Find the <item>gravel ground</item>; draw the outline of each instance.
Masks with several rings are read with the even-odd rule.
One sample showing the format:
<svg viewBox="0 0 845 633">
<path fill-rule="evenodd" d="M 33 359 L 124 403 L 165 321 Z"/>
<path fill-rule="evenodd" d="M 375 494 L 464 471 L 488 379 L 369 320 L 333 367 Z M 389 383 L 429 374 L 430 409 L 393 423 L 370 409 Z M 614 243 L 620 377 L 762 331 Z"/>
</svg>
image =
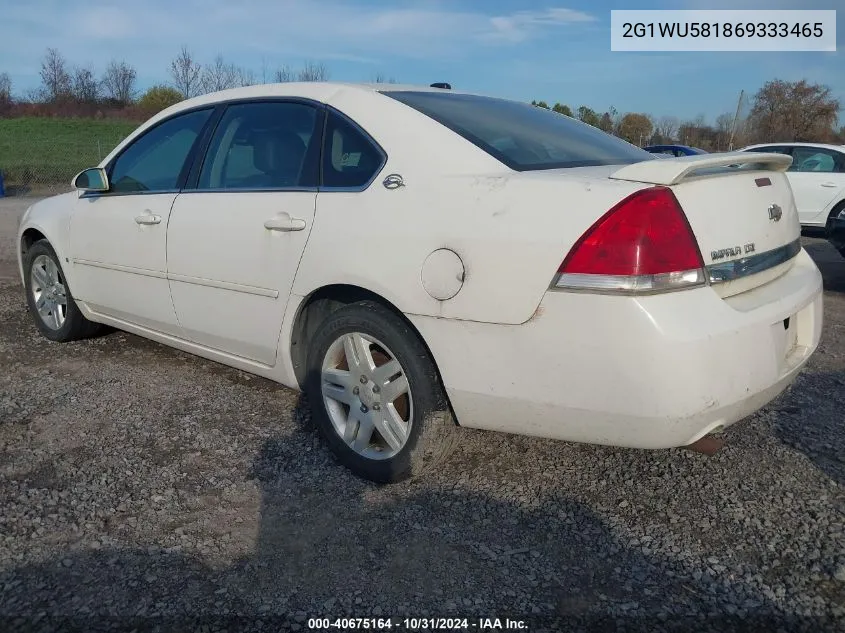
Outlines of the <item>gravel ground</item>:
<svg viewBox="0 0 845 633">
<path fill-rule="evenodd" d="M 821 348 L 794 387 L 760 413 L 728 430 L 726 447 L 713 458 L 681 450 L 652 452 L 598 447 L 464 430 L 461 445 L 445 469 L 424 480 L 382 488 L 360 481 L 335 464 L 309 424 L 309 413 L 295 393 L 268 381 L 119 332 L 84 342 L 58 346 L 39 337 L 28 316 L 14 262 L 14 233 L 23 205 L 0 199 L 0 630 L 92 630 L 97 626 L 199 630 L 270 628 L 307 629 L 307 617 L 452 616 L 529 618 L 530 630 L 583 626 L 605 631 L 624 624 L 647 630 L 844 630 L 845 618 L 845 261 L 823 240 L 806 239 L 806 245 L 823 270 L 826 285 L 825 330 Z"/>
</svg>

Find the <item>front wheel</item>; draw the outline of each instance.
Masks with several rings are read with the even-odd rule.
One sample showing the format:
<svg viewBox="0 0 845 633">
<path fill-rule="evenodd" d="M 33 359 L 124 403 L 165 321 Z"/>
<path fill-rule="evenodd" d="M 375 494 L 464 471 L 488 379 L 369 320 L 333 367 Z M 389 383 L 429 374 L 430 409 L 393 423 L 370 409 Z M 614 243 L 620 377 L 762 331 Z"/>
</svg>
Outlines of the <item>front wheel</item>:
<svg viewBox="0 0 845 633">
<path fill-rule="evenodd" d="M 85 338 L 96 333 L 101 326 L 88 320 L 82 314 L 71 294 L 58 257 L 48 241 L 42 239 L 31 245 L 24 258 L 25 288 L 28 306 L 36 326 L 47 339 L 58 342 L 66 342 Z"/>
<path fill-rule="evenodd" d="M 325 320 L 310 341 L 306 390 L 316 425 L 338 460 L 359 476 L 380 483 L 396 482 L 426 472 L 445 458 L 454 446 L 457 432 L 433 362 L 417 335 L 401 318 L 374 302 L 364 301 L 338 309 Z"/>
</svg>

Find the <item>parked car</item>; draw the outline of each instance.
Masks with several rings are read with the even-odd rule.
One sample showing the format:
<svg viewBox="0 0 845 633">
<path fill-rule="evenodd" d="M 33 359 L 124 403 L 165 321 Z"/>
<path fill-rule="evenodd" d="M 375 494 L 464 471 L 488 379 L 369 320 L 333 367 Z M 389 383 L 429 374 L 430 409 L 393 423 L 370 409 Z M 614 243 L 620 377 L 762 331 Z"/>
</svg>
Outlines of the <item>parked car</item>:
<svg viewBox="0 0 845 633">
<path fill-rule="evenodd" d="M 668 144 L 664 145 L 652 145 L 644 147 L 643 149 L 651 153 L 658 155 L 665 155 L 678 157 L 704 154 L 708 153 L 706 151 L 701 149 L 684 145 L 672 144 Z"/>
<path fill-rule="evenodd" d="M 523 103 L 441 89 L 381 84 L 369 86 L 315 82 L 242 87 L 186 100 L 153 116 L 96 165 L 73 179 L 75 191 L 40 201 L 26 211 L 18 233 L 20 271 L 34 325 L 51 341 L 79 340 L 104 323 L 307 392 L 314 422 L 338 460 L 361 476 L 383 483 L 400 480 L 436 466 L 456 443 L 455 425 L 574 441 L 653 449 L 686 446 L 757 411 L 791 384 L 818 344 L 822 323 L 821 275 L 801 245 L 792 195 L 783 172 L 791 159 L 771 153 L 710 155 L 663 160 L 586 124 Z M 725 165 L 747 161 L 753 169 L 728 169 Z"/>
<path fill-rule="evenodd" d="M 828 235 L 833 227 L 833 220 L 845 210 L 845 146 L 794 142 L 796 143 L 781 143 L 759 144 L 746 147 L 741 151 L 780 153 L 791 156 L 793 162 L 787 174 L 795 199 L 801 225 L 807 227 L 824 228 Z"/>
</svg>

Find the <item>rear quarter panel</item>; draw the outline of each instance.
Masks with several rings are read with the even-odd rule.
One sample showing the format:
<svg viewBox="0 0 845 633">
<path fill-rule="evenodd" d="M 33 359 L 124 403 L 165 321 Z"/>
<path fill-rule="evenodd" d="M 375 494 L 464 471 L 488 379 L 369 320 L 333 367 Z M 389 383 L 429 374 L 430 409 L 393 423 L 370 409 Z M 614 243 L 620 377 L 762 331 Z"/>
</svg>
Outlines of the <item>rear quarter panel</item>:
<svg viewBox="0 0 845 633">
<path fill-rule="evenodd" d="M 532 317 L 567 251 L 583 232 L 614 203 L 641 185 L 608 181 L 604 175 L 576 176 L 577 169 L 527 174 L 512 171 L 458 135 L 403 104 L 381 95 L 340 94 L 331 104 L 352 118 L 375 138 L 388 154 L 387 164 L 365 192 L 319 192 L 314 227 L 297 274 L 293 292 L 301 297 L 329 284 L 349 284 L 365 288 L 386 298 L 407 314 L 507 324 L 523 323 Z M 424 261 L 433 251 L 444 248 L 453 250 L 462 260 L 465 272 L 462 289 L 451 299 L 437 300 L 428 294 L 421 281 Z M 406 186 L 390 191 L 381 185 L 385 175 L 401 173 Z"/>
</svg>

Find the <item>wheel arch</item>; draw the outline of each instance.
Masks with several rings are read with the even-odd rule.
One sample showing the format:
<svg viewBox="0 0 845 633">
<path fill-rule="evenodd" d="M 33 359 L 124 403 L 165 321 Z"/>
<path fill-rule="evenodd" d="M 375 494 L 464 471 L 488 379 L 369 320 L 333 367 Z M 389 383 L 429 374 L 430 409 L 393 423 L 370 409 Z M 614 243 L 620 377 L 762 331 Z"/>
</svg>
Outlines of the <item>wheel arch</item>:
<svg viewBox="0 0 845 633">
<path fill-rule="evenodd" d="M 48 241 L 50 241 L 44 233 L 38 229 L 33 227 L 28 227 L 21 233 L 20 240 L 20 249 L 21 255 L 25 255 L 28 250 L 35 242 L 43 239 Z"/>
<path fill-rule="evenodd" d="M 40 240 L 46 240 L 55 250 L 55 247 L 45 233 L 39 228 L 33 226 L 29 226 L 20 233 L 17 256 L 18 256 L 19 269 L 22 283 L 24 282 L 24 264 L 27 253 L 33 244 Z"/>
<path fill-rule="evenodd" d="M 316 289 L 304 298 L 297 309 L 289 340 L 290 357 L 296 379 L 301 389 L 305 386 L 308 342 L 323 322 L 331 313 L 344 306 L 362 301 L 373 301 L 399 317 L 417 337 L 428 353 L 437 373 L 437 379 L 443 387 L 442 377 L 436 358 L 427 342 L 418 329 L 396 305 L 379 294 L 363 287 L 349 284 L 330 284 Z M 443 393 L 447 406 L 454 417 L 450 402 L 444 388 Z"/>
</svg>

